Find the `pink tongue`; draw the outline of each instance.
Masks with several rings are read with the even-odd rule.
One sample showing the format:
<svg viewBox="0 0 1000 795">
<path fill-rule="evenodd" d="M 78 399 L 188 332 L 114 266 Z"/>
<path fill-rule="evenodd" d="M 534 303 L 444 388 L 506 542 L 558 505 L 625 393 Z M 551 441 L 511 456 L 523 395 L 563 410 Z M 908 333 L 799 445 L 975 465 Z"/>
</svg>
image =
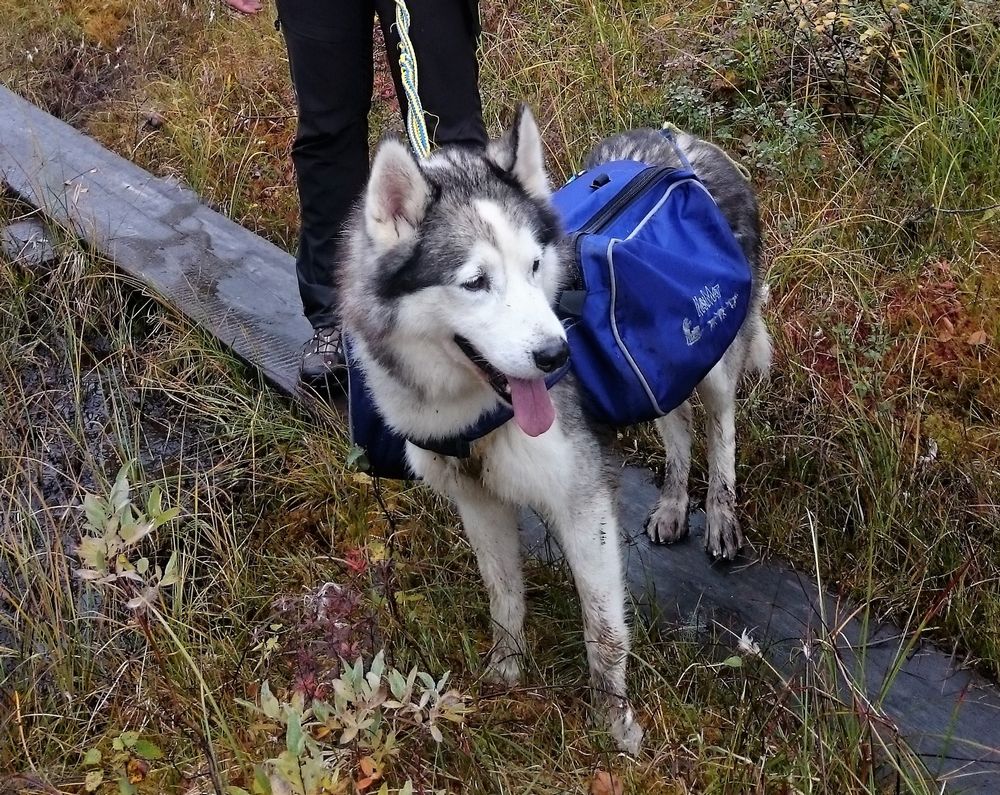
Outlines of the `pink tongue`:
<svg viewBox="0 0 1000 795">
<path fill-rule="evenodd" d="M 520 428 L 529 436 L 535 437 L 547 431 L 555 420 L 555 410 L 548 392 L 543 378 L 529 380 L 508 378 L 515 420 Z"/>
</svg>

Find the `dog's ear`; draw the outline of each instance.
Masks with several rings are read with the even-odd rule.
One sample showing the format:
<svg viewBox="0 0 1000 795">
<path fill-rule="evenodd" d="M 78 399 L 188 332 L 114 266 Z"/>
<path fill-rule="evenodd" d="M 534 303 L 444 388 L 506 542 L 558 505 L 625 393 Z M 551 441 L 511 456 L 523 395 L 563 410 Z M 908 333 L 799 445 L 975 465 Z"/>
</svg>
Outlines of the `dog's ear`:
<svg viewBox="0 0 1000 795">
<path fill-rule="evenodd" d="M 525 103 L 521 103 L 517 108 L 512 126 L 501 138 L 490 143 L 487 155 L 502 169 L 512 174 L 530 195 L 542 199 L 547 199 L 551 193 L 544 165 L 544 156 L 540 132 L 531 112 Z"/>
<path fill-rule="evenodd" d="M 379 145 L 373 162 L 364 202 L 364 218 L 366 231 L 381 252 L 413 237 L 424 217 L 431 197 L 431 187 L 409 149 L 400 140 L 388 138 Z"/>
</svg>

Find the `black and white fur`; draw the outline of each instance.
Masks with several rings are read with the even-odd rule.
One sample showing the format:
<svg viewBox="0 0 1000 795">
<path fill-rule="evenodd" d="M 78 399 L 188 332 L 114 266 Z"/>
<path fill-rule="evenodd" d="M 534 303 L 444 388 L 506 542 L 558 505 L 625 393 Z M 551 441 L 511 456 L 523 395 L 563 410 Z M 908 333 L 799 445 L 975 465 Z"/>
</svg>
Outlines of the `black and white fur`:
<svg viewBox="0 0 1000 795">
<path fill-rule="evenodd" d="M 448 438 L 467 428 L 502 399 L 486 374 L 455 341 L 465 339 L 493 371 L 511 379 L 538 379 L 538 352 L 565 344 L 565 332 L 551 306 L 568 273 L 558 221 L 552 209 L 539 132 L 530 111 L 521 107 L 510 130 L 483 153 L 448 147 L 418 162 L 399 140 L 384 140 L 374 158 L 369 185 L 349 228 L 348 255 L 341 267 L 340 315 L 379 409 L 394 430 L 414 439 Z M 406 451 L 412 468 L 427 484 L 455 501 L 490 596 L 495 638 L 489 664 L 493 678 L 512 685 L 519 680 L 525 606 L 517 521 L 520 506 L 530 506 L 548 521 L 570 566 L 580 598 L 591 683 L 610 732 L 623 750 L 636 753 L 643 733 L 626 695 L 625 680 L 629 644 L 612 468 L 597 431 L 582 413 L 575 383 L 567 376 L 549 391 L 556 419 L 547 431 L 531 438 L 513 420 L 474 444 L 471 457 L 460 459 L 434 454 L 410 444 Z M 743 541 L 735 509 L 735 389 L 742 371 L 768 367 L 771 346 L 759 314 L 763 293 L 759 269 L 760 236 L 756 201 L 750 188 L 718 148 L 683 134 L 678 141 L 728 218 L 756 272 L 750 313 L 736 342 L 697 389 L 709 415 L 708 551 L 716 557 L 733 558 Z M 687 403 L 657 422 L 667 450 L 667 473 L 661 498 L 647 526 L 650 539 L 671 542 L 686 534 L 691 408 Z M 675 162 L 671 148 L 655 130 L 638 130 L 602 142 L 590 156 L 591 163 L 633 158 L 652 164 Z"/>
</svg>

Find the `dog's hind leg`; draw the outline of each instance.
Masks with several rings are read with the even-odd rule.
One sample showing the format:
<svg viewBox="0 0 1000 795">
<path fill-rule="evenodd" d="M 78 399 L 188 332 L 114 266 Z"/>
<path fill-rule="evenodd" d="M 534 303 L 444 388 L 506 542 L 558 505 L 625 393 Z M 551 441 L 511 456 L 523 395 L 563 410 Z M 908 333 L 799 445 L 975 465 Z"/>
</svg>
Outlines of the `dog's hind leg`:
<svg viewBox="0 0 1000 795">
<path fill-rule="evenodd" d="M 460 493 L 454 495 L 466 535 L 476 555 L 478 565 L 489 594 L 494 643 L 489 656 L 487 677 L 502 684 L 514 685 L 520 680 L 521 660 L 525 648 L 523 630 L 525 611 L 525 600 L 516 508 L 497 499 L 484 490 L 471 484 L 466 484 Z"/>
<path fill-rule="evenodd" d="M 622 750 L 635 755 L 644 733 L 627 699 L 625 683 L 627 657 L 629 652 L 629 632 L 625 616 L 625 597 L 622 566 L 619 549 L 619 530 L 610 494 L 601 494 L 574 510 L 572 518 L 554 522 L 562 550 L 571 569 L 581 603 L 585 641 L 591 681 L 598 709 L 603 711 L 610 733 Z"/>
<path fill-rule="evenodd" d="M 713 558 L 734 560 L 743 543 L 743 537 L 736 511 L 735 488 L 735 468 L 736 438 L 735 425 L 737 374 L 726 357 L 715 366 L 697 388 L 707 411 L 708 473 L 709 480 L 706 507 L 706 549 Z"/>
<path fill-rule="evenodd" d="M 664 444 L 665 460 L 664 480 L 657 506 L 646 521 L 645 529 L 653 543 L 672 543 L 686 536 L 688 531 L 688 483 L 691 459 L 691 437 L 692 409 L 690 403 L 686 401 L 667 415 L 657 420 L 656 425 Z"/>
</svg>

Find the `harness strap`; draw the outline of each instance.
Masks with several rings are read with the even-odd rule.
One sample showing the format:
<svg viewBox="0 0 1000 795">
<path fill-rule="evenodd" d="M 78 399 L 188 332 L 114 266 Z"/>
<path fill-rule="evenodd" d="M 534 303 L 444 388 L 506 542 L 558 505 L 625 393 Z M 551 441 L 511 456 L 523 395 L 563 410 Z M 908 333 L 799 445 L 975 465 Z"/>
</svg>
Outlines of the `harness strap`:
<svg viewBox="0 0 1000 795">
<path fill-rule="evenodd" d="M 370 456 L 376 452 L 392 451 L 400 457 L 399 467 L 403 466 L 403 437 L 388 428 L 372 398 L 363 372 L 354 355 L 352 342 L 349 335 L 345 334 L 343 340 L 348 372 L 348 406 L 349 425 L 352 441 L 359 428 L 354 419 L 363 419 L 365 424 L 378 423 L 378 432 L 372 436 L 372 440 L 386 447 L 386 451 L 368 451 Z M 471 445 L 511 420 L 515 416 L 510 406 L 502 404 L 493 410 L 481 416 L 472 427 L 454 436 L 432 439 L 419 440 L 408 437 L 404 439 L 421 448 L 442 455 L 467 459 L 471 454 Z M 568 362 L 545 378 L 546 388 L 550 389 L 571 370 Z"/>
<path fill-rule="evenodd" d="M 682 163 L 693 172 L 685 155 L 675 140 L 675 135 L 685 132 L 671 122 L 664 121 L 661 127 L 661 134 L 669 140 Z M 707 141 L 702 141 L 717 150 L 737 171 L 746 182 L 752 183 L 752 176 L 748 168 L 742 163 L 736 160 L 720 147 Z"/>
<path fill-rule="evenodd" d="M 471 454 L 471 444 L 501 427 L 514 417 L 514 412 L 509 406 L 502 404 L 491 412 L 485 414 L 469 429 L 460 434 L 450 437 L 420 441 L 408 437 L 407 440 L 416 446 L 434 453 L 459 458 L 468 458 Z M 569 360 L 563 366 L 545 379 L 546 388 L 550 389 L 570 371 Z"/>
<path fill-rule="evenodd" d="M 662 136 L 670 143 L 683 168 L 693 173 L 695 173 L 686 155 L 677 142 L 674 132 L 680 129 L 668 122 L 664 122 L 663 126 L 660 131 Z"/>
</svg>

